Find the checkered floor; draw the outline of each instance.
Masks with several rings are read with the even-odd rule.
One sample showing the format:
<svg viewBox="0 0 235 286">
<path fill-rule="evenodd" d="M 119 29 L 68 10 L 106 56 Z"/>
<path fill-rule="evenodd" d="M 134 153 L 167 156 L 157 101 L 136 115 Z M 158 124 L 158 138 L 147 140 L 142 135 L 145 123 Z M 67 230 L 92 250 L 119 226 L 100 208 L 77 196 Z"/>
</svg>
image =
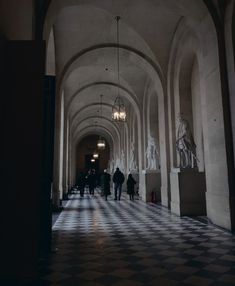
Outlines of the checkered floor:
<svg viewBox="0 0 235 286">
<path fill-rule="evenodd" d="M 235 285 L 235 236 L 211 225 L 205 224 L 188 217 L 180 218 L 172 214 L 166 209 L 156 205 L 145 203 L 139 200 L 131 201 L 124 198 L 120 201 L 115 201 L 110 196 L 107 202 L 97 193 L 93 198 L 88 195 L 81 199 L 79 194 L 73 194 L 66 207 L 57 220 L 53 228 L 53 238 L 55 251 L 47 265 L 41 268 L 41 278 L 38 285 L 69 286 L 145 286 L 198 285 L 202 286 L 206 285 L 217 286 Z"/>
</svg>

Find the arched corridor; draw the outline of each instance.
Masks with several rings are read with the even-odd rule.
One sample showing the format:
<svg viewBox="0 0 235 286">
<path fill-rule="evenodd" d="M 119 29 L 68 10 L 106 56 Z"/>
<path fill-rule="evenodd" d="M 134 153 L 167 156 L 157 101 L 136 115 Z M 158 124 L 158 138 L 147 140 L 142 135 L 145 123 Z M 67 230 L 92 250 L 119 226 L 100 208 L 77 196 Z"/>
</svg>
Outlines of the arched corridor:
<svg viewBox="0 0 235 286">
<path fill-rule="evenodd" d="M 19 0 L 0 0 L 0 102 L 1 146 L 0 150 L 2 231 L 0 249 L 3 265 L 0 271 L 0 285 L 15 284 L 14 286 L 33 283 L 40 277 L 44 279 L 43 283 L 74 284 L 72 280 L 91 285 L 125 284 L 127 279 L 130 285 L 165 283 L 171 285 L 178 283 L 193 285 L 231 285 L 234 269 L 230 262 L 234 262 L 235 196 L 235 0 Z M 93 266 L 105 256 L 104 263 L 112 272 L 119 271 L 120 278 L 100 277 L 101 271 L 94 274 Z M 61 253 L 77 263 L 90 258 L 86 269 L 67 266 L 59 261 Z M 114 197 L 113 191 L 122 189 L 113 180 L 117 167 L 123 173 L 118 176 L 124 181 L 122 188 L 123 195 L 119 205 L 117 192 Z M 98 194 L 92 199 L 82 190 L 90 184 L 90 195 L 97 186 L 106 199 L 111 190 L 112 195 L 106 203 Z M 138 200 L 131 202 L 124 197 L 134 191 L 138 193 Z M 126 266 L 122 259 L 115 259 L 126 253 L 131 255 Z M 141 270 L 138 259 L 148 260 L 149 265 Z M 110 264 L 108 251 L 113 251 L 115 265 Z M 110 248 L 111 240 L 120 240 L 120 244 Z M 69 241 L 73 241 L 72 248 L 66 249 Z M 58 280 L 63 274 L 68 281 Z M 74 278 L 67 277 L 66 268 Z M 168 259 L 180 263 L 168 263 Z M 101 244 L 105 252 L 102 257 Z M 54 226 L 54 219 L 59 218 Z"/>
<path fill-rule="evenodd" d="M 234 285 L 235 277 L 235 237 L 229 233 L 212 225 L 187 217 L 180 218 L 159 205 L 147 204 L 140 200 L 130 201 L 124 198 L 119 202 L 110 198 L 106 202 L 97 192 L 94 198 L 86 194 L 84 198 L 80 198 L 79 194 L 73 194 L 53 227 L 53 237 L 55 252 L 50 259 L 49 263 L 41 269 L 41 276 L 40 285 L 58 285 L 69 286 L 75 285 L 86 286 L 123 285 L 127 286 L 156 285 L 162 286 L 171 285 Z"/>
</svg>

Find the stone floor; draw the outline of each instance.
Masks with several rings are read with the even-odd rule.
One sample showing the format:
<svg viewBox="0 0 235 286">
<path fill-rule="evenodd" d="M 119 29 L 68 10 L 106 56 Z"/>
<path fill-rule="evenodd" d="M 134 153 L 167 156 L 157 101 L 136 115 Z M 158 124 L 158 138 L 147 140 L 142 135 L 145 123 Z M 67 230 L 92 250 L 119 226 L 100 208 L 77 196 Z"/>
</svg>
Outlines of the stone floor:
<svg viewBox="0 0 235 286">
<path fill-rule="evenodd" d="M 115 201 L 110 196 L 107 202 L 98 194 L 91 198 L 88 194 L 82 198 L 77 194 L 73 194 L 54 225 L 53 230 L 53 238 L 55 251 L 47 265 L 41 268 L 41 278 L 37 285 L 72 286 L 145 286 L 198 285 L 202 286 L 206 285 L 217 286 L 235 285 L 235 236 L 211 225 L 186 217 L 181 218 L 171 214 L 168 210 L 157 205 L 147 204 L 139 200 L 131 201 L 123 197 L 121 201 Z"/>
</svg>

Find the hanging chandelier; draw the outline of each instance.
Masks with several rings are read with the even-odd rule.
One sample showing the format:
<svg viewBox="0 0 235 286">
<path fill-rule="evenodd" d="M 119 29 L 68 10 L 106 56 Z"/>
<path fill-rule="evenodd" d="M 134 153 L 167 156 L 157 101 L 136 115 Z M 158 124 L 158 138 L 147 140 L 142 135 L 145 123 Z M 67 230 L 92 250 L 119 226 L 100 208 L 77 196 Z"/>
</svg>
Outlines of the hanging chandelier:
<svg viewBox="0 0 235 286">
<path fill-rule="evenodd" d="M 100 137 L 98 141 L 97 140 L 97 145 L 98 149 L 101 149 L 99 150 L 104 149 L 105 149 L 106 144 L 105 146 L 105 140 Z"/>
<path fill-rule="evenodd" d="M 94 159 L 98 159 L 99 157 L 99 155 L 97 151 L 94 151 L 93 156 Z"/>
<path fill-rule="evenodd" d="M 99 136 L 99 140 L 97 142 L 97 148 L 100 150 L 105 149 L 106 144 L 104 138 L 103 140 L 101 136 Z M 101 108 L 100 113 L 100 122 L 102 119 L 102 95 L 103 97 L 102 93 L 100 96 L 100 110 Z"/>
<path fill-rule="evenodd" d="M 116 16 L 115 18 L 117 23 L 117 96 L 114 102 L 112 109 L 112 120 L 116 122 L 125 122 L 126 120 L 126 111 L 124 103 L 121 97 L 120 96 L 119 88 L 120 84 L 120 77 L 119 73 L 120 68 L 119 57 L 119 20 L 121 19 L 120 16 Z"/>
</svg>

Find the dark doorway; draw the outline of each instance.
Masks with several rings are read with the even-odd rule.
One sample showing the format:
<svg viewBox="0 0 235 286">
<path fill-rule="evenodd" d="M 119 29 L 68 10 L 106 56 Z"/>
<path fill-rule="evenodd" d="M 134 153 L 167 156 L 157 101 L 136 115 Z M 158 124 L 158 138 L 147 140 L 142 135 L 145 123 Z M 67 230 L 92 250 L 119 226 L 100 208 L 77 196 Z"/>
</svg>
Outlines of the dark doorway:
<svg viewBox="0 0 235 286">
<path fill-rule="evenodd" d="M 90 169 L 95 169 L 96 173 L 97 174 L 101 173 L 103 170 L 107 168 L 109 160 L 110 152 L 110 148 L 108 143 L 106 140 L 106 146 L 104 150 L 101 150 L 97 149 L 97 142 L 99 138 L 99 135 L 89 135 L 85 137 L 77 144 L 76 151 L 76 175 L 78 176 L 81 171 L 86 173 Z M 92 160 L 94 152 L 98 153 L 98 157 L 95 162 L 91 162 L 91 158 Z"/>
<path fill-rule="evenodd" d="M 85 157 L 85 166 L 86 172 L 91 169 L 95 169 L 96 173 L 99 173 L 99 159 L 93 159 L 93 154 L 86 154 Z"/>
</svg>

